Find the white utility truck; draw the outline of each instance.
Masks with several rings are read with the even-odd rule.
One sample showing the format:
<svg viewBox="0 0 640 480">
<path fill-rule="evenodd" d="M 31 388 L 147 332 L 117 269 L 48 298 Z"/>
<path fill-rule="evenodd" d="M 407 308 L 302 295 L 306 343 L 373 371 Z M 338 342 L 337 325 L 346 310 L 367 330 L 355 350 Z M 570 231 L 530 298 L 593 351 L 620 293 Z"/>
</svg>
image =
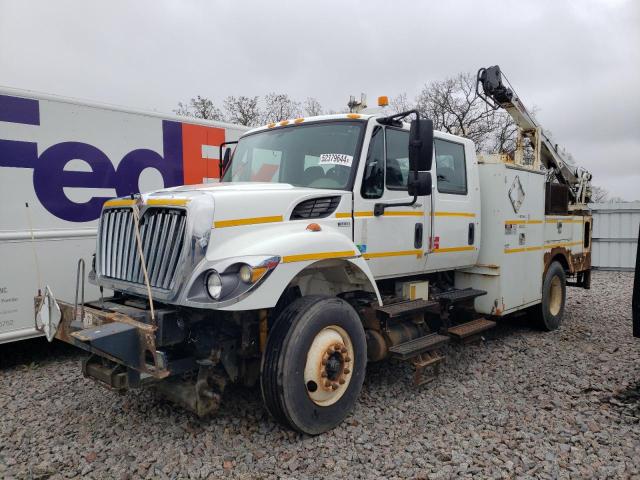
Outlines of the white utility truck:
<svg viewBox="0 0 640 480">
<path fill-rule="evenodd" d="M 83 373 L 118 390 L 151 386 L 202 416 L 218 408 L 226 383 L 260 384 L 266 409 L 279 421 L 301 432 L 317 434 L 339 425 L 357 401 L 368 362 L 394 358 L 415 364 L 415 383 L 424 383 L 442 360 L 442 347 L 451 340 L 467 340 L 494 326 L 496 319 L 527 308 L 545 330 L 557 329 L 564 314 L 566 284 L 589 288 L 591 219 L 587 207 L 590 174 L 567 165 L 516 96 L 503 85 L 498 67 L 480 70 L 479 83 L 492 106 L 509 110 L 534 148 L 533 164 L 524 164 L 520 151 L 515 157 L 478 157 L 471 140 L 434 131 L 432 122 L 412 111 L 393 115 L 355 113 L 285 120 L 246 132 L 239 140 L 232 157 L 224 154 L 222 183 L 178 187 L 106 201 L 102 210 L 90 282 L 115 292 L 114 296 L 87 303 L 56 302 L 50 291 L 36 298 L 37 322 L 48 334 L 92 353 L 83 363 Z M 402 120 L 415 115 L 411 124 Z"/>
<path fill-rule="evenodd" d="M 191 183 L 201 184 L 209 178 L 218 179 L 219 145 L 227 140 L 236 140 L 248 128 L 221 123 L 126 109 L 0 86 L 0 344 L 42 334 L 33 327 L 33 290 L 51 284 L 61 298 L 74 298 L 75 264 L 81 258 L 89 263 L 95 250 L 97 225 L 104 202 L 113 197 Z M 98 297 L 98 289 L 90 286 L 85 294 Z"/>
</svg>

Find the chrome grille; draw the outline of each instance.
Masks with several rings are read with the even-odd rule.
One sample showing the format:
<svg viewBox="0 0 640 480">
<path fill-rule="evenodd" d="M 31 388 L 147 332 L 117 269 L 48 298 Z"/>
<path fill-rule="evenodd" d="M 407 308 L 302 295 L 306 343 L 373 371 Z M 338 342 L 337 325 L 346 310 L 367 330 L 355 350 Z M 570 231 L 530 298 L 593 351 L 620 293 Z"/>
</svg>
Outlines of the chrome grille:
<svg viewBox="0 0 640 480">
<path fill-rule="evenodd" d="M 140 237 L 150 283 L 153 288 L 170 289 L 184 245 L 186 222 L 186 213 L 183 209 L 151 208 L 146 211 L 140 220 Z M 133 283 L 144 284 L 144 276 L 137 247 L 132 209 L 128 208 L 106 209 L 102 215 L 99 236 L 100 274 L 106 277 Z"/>
</svg>

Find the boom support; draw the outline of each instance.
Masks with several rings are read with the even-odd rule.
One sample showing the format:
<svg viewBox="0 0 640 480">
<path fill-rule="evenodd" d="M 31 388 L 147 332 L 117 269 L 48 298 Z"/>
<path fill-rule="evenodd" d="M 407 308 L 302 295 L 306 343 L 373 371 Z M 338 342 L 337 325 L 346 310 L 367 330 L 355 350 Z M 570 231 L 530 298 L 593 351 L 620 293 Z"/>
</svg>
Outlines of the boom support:
<svg viewBox="0 0 640 480">
<path fill-rule="evenodd" d="M 590 200 L 590 186 L 591 174 L 581 167 L 576 167 L 566 160 L 558 148 L 544 132 L 533 116 L 528 111 L 517 95 L 503 83 L 503 75 L 498 65 L 479 69 L 477 77 L 477 92 L 493 109 L 504 108 L 513 119 L 524 137 L 530 140 L 536 156 L 535 163 L 541 163 L 545 168 L 553 173 L 558 182 L 567 186 L 572 203 L 583 204 Z M 478 88 L 480 84 L 482 85 L 482 94 Z"/>
</svg>

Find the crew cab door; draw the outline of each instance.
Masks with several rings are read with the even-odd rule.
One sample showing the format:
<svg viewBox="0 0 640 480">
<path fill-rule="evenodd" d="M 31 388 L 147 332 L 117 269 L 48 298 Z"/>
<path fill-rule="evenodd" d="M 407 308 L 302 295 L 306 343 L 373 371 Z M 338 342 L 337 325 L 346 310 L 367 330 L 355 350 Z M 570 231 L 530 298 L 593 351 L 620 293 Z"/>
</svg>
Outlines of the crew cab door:
<svg viewBox="0 0 640 480">
<path fill-rule="evenodd" d="M 432 169 L 433 185 L 433 226 L 431 250 L 426 259 L 426 271 L 452 269 L 474 265 L 477 260 L 480 243 L 480 219 L 481 205 L 478 166 L 474 144 L 469 140 L 438 132 L 434 139 L 434 160 Z"/>
<path fill-rule="evenodd" d="M 407 183 L 409 172 L 408 145 L 409 139 L 409 131 L 405 129 L 374 125 L 366 155 L 362 162 L 354 194 L 354 240 L 366 260 L 375 278 L 391 277 L 421 272 L 424 268 L 424 250 L 427 246 L 425 239 L 429 238 L 427 218 L 428 197 L 420 197 L 414 206 L 387 206 L 383 215 L 374 216 L 375 203 L 409 203 L 413 197 L 408 196 Z"/>
</svg>

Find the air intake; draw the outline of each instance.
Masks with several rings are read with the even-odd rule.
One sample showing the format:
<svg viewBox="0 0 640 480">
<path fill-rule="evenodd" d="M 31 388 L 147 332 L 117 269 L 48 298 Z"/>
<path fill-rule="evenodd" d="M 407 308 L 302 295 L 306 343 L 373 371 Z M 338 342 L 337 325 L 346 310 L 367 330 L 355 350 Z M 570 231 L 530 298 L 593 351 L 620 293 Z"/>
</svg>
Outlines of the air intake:
<svg viewBox="0 0 640 480">
<path fill-rule="evenodd" d="M 334 196 L 332 197 L 323 197 L 307 200 L 302 202 L 295 207 L 291 215 L 291 220 L 306 219 L 313 219 L 327 217 L 335 211 L 340 202 L 340 196 Z"/>
</svg>

